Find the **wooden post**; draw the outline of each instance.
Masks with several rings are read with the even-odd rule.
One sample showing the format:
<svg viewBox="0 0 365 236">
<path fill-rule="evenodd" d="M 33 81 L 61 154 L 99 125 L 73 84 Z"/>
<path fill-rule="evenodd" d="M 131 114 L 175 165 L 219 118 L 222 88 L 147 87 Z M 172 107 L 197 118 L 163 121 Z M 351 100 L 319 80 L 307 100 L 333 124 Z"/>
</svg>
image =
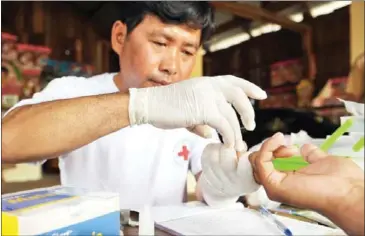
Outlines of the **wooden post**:
<svg viewBox="0 0 365 236">
<path fill-rule="evenodd" d="M 316 73 L 316 67 L 315 56 L 313 52 L 313 45 L 312 40 L 313 38 L 312 33 L 312 29 L 309 29 L 302 33 L 302 37 L 303 47 L 304 53 L 307 60 L 307 71 L 306 75 L 308 79 L 312 80 L 315 79 Z"/>
</svg>

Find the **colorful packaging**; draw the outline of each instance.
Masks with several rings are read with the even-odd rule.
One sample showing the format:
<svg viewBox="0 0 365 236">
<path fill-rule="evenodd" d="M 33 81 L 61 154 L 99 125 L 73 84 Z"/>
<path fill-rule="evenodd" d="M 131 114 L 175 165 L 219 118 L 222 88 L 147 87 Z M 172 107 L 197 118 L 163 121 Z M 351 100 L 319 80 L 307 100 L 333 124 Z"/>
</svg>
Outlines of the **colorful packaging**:
<svg viewBox="0 0 365 236">
<path fill-rule="evenodd" d="M 17 103 L 19 101 L 22 88 L 23 84 L 18 78 L 16 69 L 11 62 L 7 61 L 3 61 L 2 63 L 1 80 L 1 99 L 2 109 L 7 109 L 11 107 Z"/>
<path fill-rule="evenodd" d="M 21 99 L 25 99 L 30 98 L 34 95 L 33 94 L 38 92 L 41 90 L 40 81 L 40 77 L 41 71 L 37 69 L 30 69 L 26 70 L 23 70 L 23 76 L 24 84 L 22 90 Z"/>
<path fill-rule="evenodd" d="M 2 109 L 7 109 L 11 107 L 19 101 L 19 97 L 21 90 L 22 85 L 21 80 L 21 75 L 20 70 L 16 67 L 16 62 L 18 55 L 17 48 L 16 44 L 17 38 L 16 36 L 8 33 L 2 32 L 1 35 L 1 50 L 2 48 L 1 57 L 1 77 Z"/>
<path fill-rule="evenodd" d="M 46 65 L 47 68 L 52 71 L 52 74 L 54 74 L 54 77 L 71 76 L 76 76 L 89 77 L 93 75 L 94 73 L 94 68 L 92 65 L 76 63 L 76 62 L 61 61 L 53 60 L 47 60 Z"/>
<path fill-rule="evenodd" d="M 302 78 L 303 74 L 303 69 L 300 60 L 290 60 L 286 61 L 283 61 L 275 63 L 270 66 L 271 68 L 271 86 L 276 87 L 274 86 L 279 86 L 288 83 L 295 83 L 299 82 Z"/>
<path fill-rule="evenodd" d="M 2 235 L 10 235 L 14 236 L 19 235 L 79 235 L 101 236 L 102 235 L 119 235 L 120 231 L 120 217 L 119 198 L 118 194 L 113 193 L 89 191 L 84 189 L 77 189 L 68 187 L 56 186 L 54 187 L 38 189 L 10 194 L 2 195 Z"/>
<path fill-rule="evenodd" d="M 13 61 L 17 59 L 17 45 L 16 47 L 17 40 L 17 36 L 5 32 L 1 32 L 1 40 L 2 38 L 1 45 L 1 56 L 2 60 L 4 60 Z"/>
<path fill-rule="evenodd" d="M 41 46 L 37 46 L 34 48 L 35 54 L 35 65 L 36 69 L 42 70 L 44 66 L 48 65 L 47 64 L 48 59 L 49 61 L 49 56 L 51 52 L 51 49 L 47 47 Z"/>
</svg>

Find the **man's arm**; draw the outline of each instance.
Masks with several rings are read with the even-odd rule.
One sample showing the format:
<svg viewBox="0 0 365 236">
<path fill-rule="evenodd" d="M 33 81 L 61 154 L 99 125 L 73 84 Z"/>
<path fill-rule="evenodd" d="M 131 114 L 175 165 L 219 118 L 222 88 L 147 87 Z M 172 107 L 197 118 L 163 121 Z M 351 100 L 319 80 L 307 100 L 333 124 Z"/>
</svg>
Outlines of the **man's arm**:
<svg viewBox="0 0 365 236">
<path fill-rule="evenodd" d="M 252 106 L 248 99 L 241 99 L 247 95 L 253 98 L 266 99 L 266 93 L 254 84 L 233 76 L 219 76 L 214 79 L 208 78 L 196 78 L 165 86 L 148 88 L 134 89 L 128 90 L 131 96 L 119 94 L 107 95 L 89 96 L 94 94 L 86 88 L 86 80 L 74 77 L 55 79 L 41 92 L 34 95 L 32 99 L 21 103 L 25 107 L 12 110 L 2 121 L 3 128 L 2 133 L 2 161 L 10 163 L 33 161 L 56 156 L 82 146 L 128 125 L 150 124 L 162 129 L 183 128 L 204 124 L 208 124 L 213 128 L 219 130 L 223 137 L 227 146 L 235 147 L 239 152 L 242 148 L 241 134 L 238 121 L 233 109 L 227 102 L 234 103 L 249 130 L 255 126 Z M 225 111 L 217 104 L 226 104 Z M 167 120 L 165 115 L 166 110 L 170 114 Z"/>
<path fill-rule="evenodd" d="M 116 93 L 101 95 L 75 98 L 46 102 L 33 105 L 26 105 L 15 109 L 5 116 L 2 122 L 2 161 L 5 163 L 14 163 L 34 161 L 43 159 L 49 157 L 56 157 L 61 154 L 78 148 L 87 144 L 101 137 L 116 131 L 124 127 L 129 125 L 129 116 L 128 112 L 129 94 Z"/>
<path fill-rule="evenodd" d="M 336 198 L 335 202 L 331 202 L 331 204 L 325 204 L 323 209 L 319 210 L 320 213 L 327 217 L 333 222 L 350 235 L 364 235 L 364 181 L 359 181 L 353 186 L 352 190 L 348 196 L 341 198 Z"/>
</svg>

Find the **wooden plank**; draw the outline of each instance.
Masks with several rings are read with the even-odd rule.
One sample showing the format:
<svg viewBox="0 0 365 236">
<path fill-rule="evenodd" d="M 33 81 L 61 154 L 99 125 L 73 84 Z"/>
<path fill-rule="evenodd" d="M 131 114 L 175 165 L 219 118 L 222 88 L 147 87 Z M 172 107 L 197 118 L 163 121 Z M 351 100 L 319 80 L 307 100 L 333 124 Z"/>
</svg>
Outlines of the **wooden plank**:
<svg viewBox="0 0 365 236">
<path fill-rule="evenodd" d="M 316 68 L 313 54 L 312 43 L 312 30 L 310 26 L 303 23 L 299 23 L 295 22 L 284 16 L 279 15 L 258 7 L 242 3 L 226 2 L 212 2 L 210 3 L 218 9 L 223 11 L 227 11 L 240 17 L 249 18 L 253 20 L 266 22 L 273 23 L 277 24 L 285 28 L 301 33 L 303 38 L 303 48 L 308 60 L 308 66 L 307 77 L 313 78 L 316 72 Z"/>
<path fill-rule="evenodd" d="M 228 2 L 212 2 L 210 3 L 218 9 L 223 11 L 227 11 L 233 14 L 244 18 L 248 18 L 253 20 L 273 23 L 277 24 L 285 28 L 298 32 L 303 33 L 308 30 L 310 30 L 310 26 L 306 25 L 307 24 L 299 23 L 295 22 L 284 16 L 276 14 L 261 8 L 247 4 L 242 3 Z"/>
<path fill-rule="evenodd" d="M 263 1 L 261 6 L 265 9 L 272 12 L 278 12 L 293 6 L 298 4 L 302 4 L 302 2 L 294 1 Z"/>
<path fill-rule="evenodd" d="M 32 6 L 33 14 L 32 20 L 33 22 L 33 33 L 43 33 L 44 31 L 44 9 L 43 2 L 39 1 L 40 2 L 35 1 Z"/>
<path fill-rule="evenodd" d="M 236 19 L 232 20 L 231 20 L 225 23 L 224 23 L 217 27 L 214 33 L 214 35 L 217 35 L 225 32 L 237 27 L 239 27 L 239 21 Z"/>
<path fill-rule="evenodd" d="M 237 15 L 235 18 L 218 26 L 215 31 L 213 35 L 213 36 L 216 35 L 223 33 L 232 29 L 240 27 L 244 30 L 247 30 L 251 21 L 252 20 L 245 19 L 241 17 L 237 17 Z"/>
</svg>

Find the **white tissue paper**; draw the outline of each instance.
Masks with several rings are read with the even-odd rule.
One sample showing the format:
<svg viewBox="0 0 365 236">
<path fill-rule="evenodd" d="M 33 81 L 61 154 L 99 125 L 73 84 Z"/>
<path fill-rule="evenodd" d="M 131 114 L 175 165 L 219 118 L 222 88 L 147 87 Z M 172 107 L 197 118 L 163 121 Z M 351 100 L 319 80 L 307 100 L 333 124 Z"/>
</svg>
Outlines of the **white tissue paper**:
<svg viewBox="0 0 365 236">
<path fill-rule="evenodd" d="M 344 99 L 338 99 L 343 102 L 347 112 L 353 115 L 353 116 L 357 116 L 364 117 L 364 104 L 362 103 L 358 103 L 350 101 L 342 100 Z"/>
<path fill-rule="evenodd" d="M 348 101 L 343 100 L 339 99 L 343 102 L 347 112 L 351 114 L 351 116 L 348 116 L 340 117 L 341 123 L 342 124 L 347 120 L 351 118 L 352 120 L 353 118 L 353 124 L 349 131 L 351 137 L 351 133 L 360 134 L 364 135 L 364 105 L 363 103 L 359 103 Z"/>
</svg>

